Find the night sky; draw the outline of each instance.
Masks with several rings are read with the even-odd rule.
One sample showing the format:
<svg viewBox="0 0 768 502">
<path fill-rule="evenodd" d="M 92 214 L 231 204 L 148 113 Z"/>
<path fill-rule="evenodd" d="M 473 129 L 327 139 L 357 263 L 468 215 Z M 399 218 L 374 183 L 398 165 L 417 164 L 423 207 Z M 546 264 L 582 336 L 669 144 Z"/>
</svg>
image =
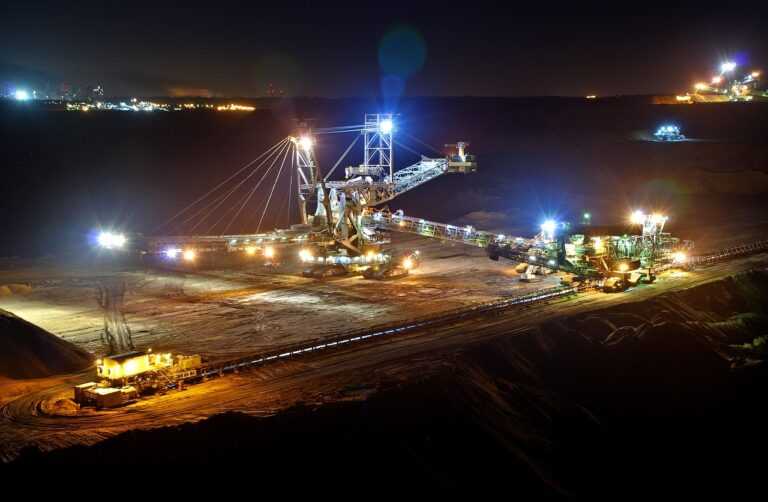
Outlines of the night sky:
<svg viewBox="0 0 768 502">
<path fill-rule="evenodd" d="M 283 8 L 267 8 L 260 2 L 231 6 L 224 2 L 208 2 L 202 7 L 157 7 L 159 3 L 103 2 L 87 4 L 59 0 L 55 2 L 5 2 L 0 12 L 0 67 L 6 75 L 29 71 L 74 84 L 102 83 L 108 95 L 168 95 L 263 96 L 270 83 L 290 96 L 421 96 L 474 95 L 497 96 L 673 93 L 687 90 L 694 81 L 708 78 L 722 59 L 733 58 L 747 69 L 765 69 L 768 63 L 763 14 L 746 4 L 738 8 L 709 6 L 704 2 L 685 7 L 635 5 L 632 14 L 621 15 L 616 6 L 562 9 L 551 4 L 531 4 L 530 9 L 477 7 L 471 2 L 455 6 L 413 8 L 414 3 L 357 3 L 371 7 L 315 7 L 318 3 L 290 2 Z"/>
</svg>

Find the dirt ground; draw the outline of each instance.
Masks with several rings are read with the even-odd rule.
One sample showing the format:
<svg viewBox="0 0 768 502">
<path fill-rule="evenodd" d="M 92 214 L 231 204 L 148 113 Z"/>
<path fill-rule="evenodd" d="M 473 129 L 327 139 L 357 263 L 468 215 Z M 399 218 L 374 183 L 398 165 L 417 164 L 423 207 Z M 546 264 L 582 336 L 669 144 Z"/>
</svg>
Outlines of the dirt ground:
<svg viewBox="0 0 768 502">
<path fill-rule="evenodd" d="M 381 338 L 371 343 L 351 344 L 343 348 L 264 366 L 187 387 L 184 391 L 150 397 L 119 409 L 97 411 L 86 408 L 76 416 L 53 416 L 39 412 L 71 397 L 73 384 L 93 379 L 92 371 L 70 376 L 38 390 L 33 390 L 5 405 L 0 412 L 0 460 L 10 461 L 31 444 L 44 451 L 75 445 L 95 444 L 126 431 L 178 425 L 197 421 L 228 411 L 237 411 L 260 417 L 269 416 L 299 403 L 311 406 L 340 401 L 365 399 L 380 389 L 421 379 L 440 370 L 471 344 L 497 339 L 510 340 L 525 336 L 548 319 L 561 319 L 570 327 L 570 320 L 587 318 L 586 313 L 615 307 L 627 312 L 642 312 L 642 304 L 658 296 L 703 286 L 746 271 L 766 269 L 768 256 L 763 254 L 713 266 L 696 272 L 667 274 L 654 284 L 642 286 L 624 294 L 585 293 L 574 298 L 564 298 L 550 303 L 514 309 L 502 315 L 490 315 L 402 335 Z M 716 318 L 708 311 L 696 314 L 679 309 L 685 321 L 704 319 L 708 322 L 730 319 L 724 314 Z M 565 350 L 561 362 L 577 363 L 579 358 Z M 647 303 L 654 312 L 662 313 L 654 304 Z M 622 330 L 614 317 L 605 317 Z"/>
<path fill-rule="evenodd" d="M 126 282 L 124 310 L 137 349 L 169 350 L 178 353 L 199 353 L 211 360 L 229 357 L 348 330 L 401 321 L 475 303 L 518 294 L 557 284 L 559 278 L 555 275 L 544 277 L 541 282 L 525 284 L 517 280 L 513 262 L 488 260 L 484 251 L 459 244 L 443 243 L 415 236 L 396 236 L 395 247 L 419 249 L 424 257 L 423 264 L 408 278 L 392 281 L 370 281 L 357 276 L 320 281 L 301 277 L 297 266 L 286 265 L 277 273 L 267 272 L 257 265 L 250 268 L 188 272 L 136 269 L 118 272 L 90 269 L 73 269 L 69 266 L 37 265 L 0 270 L 0 284 L 13 282 L 32 285 L 31 292 L 0 297 L 1 307 L 97 355 L 107 352 L 102 340 L 104 315 L 97 302 L 97 290 L 100 284 L 118 279 Z"/>
</svg>

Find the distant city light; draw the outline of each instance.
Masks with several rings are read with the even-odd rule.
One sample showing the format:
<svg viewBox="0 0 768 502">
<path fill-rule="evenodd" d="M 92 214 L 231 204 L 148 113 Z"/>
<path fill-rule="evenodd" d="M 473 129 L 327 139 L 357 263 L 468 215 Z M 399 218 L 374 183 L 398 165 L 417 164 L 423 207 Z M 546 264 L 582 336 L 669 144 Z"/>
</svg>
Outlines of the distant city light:
<svg viewBox="0 0 768 502">
<path fill-rule="evenodd" d="M 699 82 L 694 85 L 695 90 L 699 91 L 706 90 L 708 86 L 706 85 L 708 84 L 701 82 Z"/>
<path fill-rule="evenodd" d="M 385 119 L 379 124 L 380 132 L 383 134 L 390 134 L 393 130 L 394 125 L 392 120 L 390 119 Z"/>
<path fill-rule="evenodd" d="M 722 77 L 718 76 L 716 76 L 712 78 L 711 83 L 714 84 L 720 84 L 722 80 Z"/>
<path fill-rule="evenodd" d="M 720 68 L 721 72 L 722 73 L 733 72 L 736 67 L 736 63 L 732 62 L 728 61 L 730 62 L 726 62 L 722 63 Z"/>
<path fill-rule="evenodd" d="M 254 111 L 255 107 L 247 105 L 228 104 L 226 105 L 221 105 L 216 107 L 217 112 L 218 111 Z"/>
<path fill-rule="evenodd" d="M 26 101 L 30 99 L 30 95 L 29 92 L 23 89 L 19 89 L 14 91 L 13 95 L 15 100 L 22 101 Z"/>
<path fill-rule="evenodd" d="M 754 71 L 751 73 L 751 77 L 754 79 L 758 78 L 760 76 L 760 72 L 756 71 Z"/>
</svg>

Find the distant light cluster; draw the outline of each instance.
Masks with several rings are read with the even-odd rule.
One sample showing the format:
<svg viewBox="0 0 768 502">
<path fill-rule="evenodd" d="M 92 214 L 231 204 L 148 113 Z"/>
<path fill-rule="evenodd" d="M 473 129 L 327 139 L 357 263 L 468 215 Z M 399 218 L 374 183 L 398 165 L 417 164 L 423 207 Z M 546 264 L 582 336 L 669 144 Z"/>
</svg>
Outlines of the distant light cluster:
<svg viewBox="0 0 768 502">
<path fill-rule="evenodd" d="M 216 107 L 216 111 L 245 111 L 249 112 L 255 110 L 255 107 L 247 105 L 231 104 L 225 105 L 220 105 Z"/>
<path fill-rule="evenodd" d="M 66 111 L 84 112 L 97 111 L 146 112 L 162 111 L 163 112 L 209 110 L 233 112 L 252 112 L 256 110 L 255 106 L 245 104 L 233 103 L 216 104 L 204 101 L 179 102 L 162 102 L 137 98 L 135 97 L 125 101 L 112 101 L 101 98 L 103 91 L 100 86 L 93 90 L 99 94 L 94 97 L 86 99 L 57 99 L 41 98 L 36 91 L 20 88 L 8 90 L 0 98 L 21 102 L 45 102 L 49 105 L 63 105 Z"/>
<path fill-rule="evenodd" d="M 79 101 L 67 102 L 65 106 L 67 111 L 79 111 L 83 112 L 94 111 L 125 111 L 129 112 L 180 111 L 200 110 L 213 109 L 214 105 L 209 103 L 190 103 L 172 104 L 141 100 L 137 98 L 133 98 L 129 101 L 112 102 L 110 101 Z"/>
<path fill-rule="evenodd" d="M 220 105 L 216 105 L 209 103 L 188 103 L 172 104 L 140 100 L 133 98 L 128 102 L 122 101 L 117 103 L 108 101 L 98 101 L 70 102 L 66 103 L 66 110 L 86 112 L 91 111 L 114 111 L 145 112 L 164 111 L 162 112 L 177 111 L 211 110 L 222 111 L 251 112 L 256 110 L 255 106 L 236 104 L 232 103 Z"/>
</svg>

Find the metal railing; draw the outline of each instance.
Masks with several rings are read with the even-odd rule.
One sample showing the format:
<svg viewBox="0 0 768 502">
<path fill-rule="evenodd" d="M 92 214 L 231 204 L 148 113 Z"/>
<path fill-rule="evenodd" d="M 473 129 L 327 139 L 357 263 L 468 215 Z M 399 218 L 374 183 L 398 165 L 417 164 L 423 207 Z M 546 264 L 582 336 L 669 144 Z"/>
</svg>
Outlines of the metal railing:
<svg viewBox="0 0 768 502">
<path fill-rule="evenodd" d="M 516 238 L 507 236 L 501 236 L 489 232 L 478 230 L 471 226 L 459 226 L 442 223 L 406 216 L 400 212 L 392 213 L 386 210 L 378 210 L 367 207 L 363 214 L 365 226 L 372 226 L 379 229 L 410 233 L 428 237 L 457 242 L 472 246 L 485 248 L 492 242 L 501 239 L 508 240 Z M 527 242 L 527 239 L 522 239 Z"/>
<path fill-rule="evenodd" d="M 445 159 L 434 159 L 423 157 L 420 162 L 404 168 L 393 173 L 394 189 L 395 195 L 399 195 L 446 173 L 448 166 L 448 161 Z"/>
</svg>

